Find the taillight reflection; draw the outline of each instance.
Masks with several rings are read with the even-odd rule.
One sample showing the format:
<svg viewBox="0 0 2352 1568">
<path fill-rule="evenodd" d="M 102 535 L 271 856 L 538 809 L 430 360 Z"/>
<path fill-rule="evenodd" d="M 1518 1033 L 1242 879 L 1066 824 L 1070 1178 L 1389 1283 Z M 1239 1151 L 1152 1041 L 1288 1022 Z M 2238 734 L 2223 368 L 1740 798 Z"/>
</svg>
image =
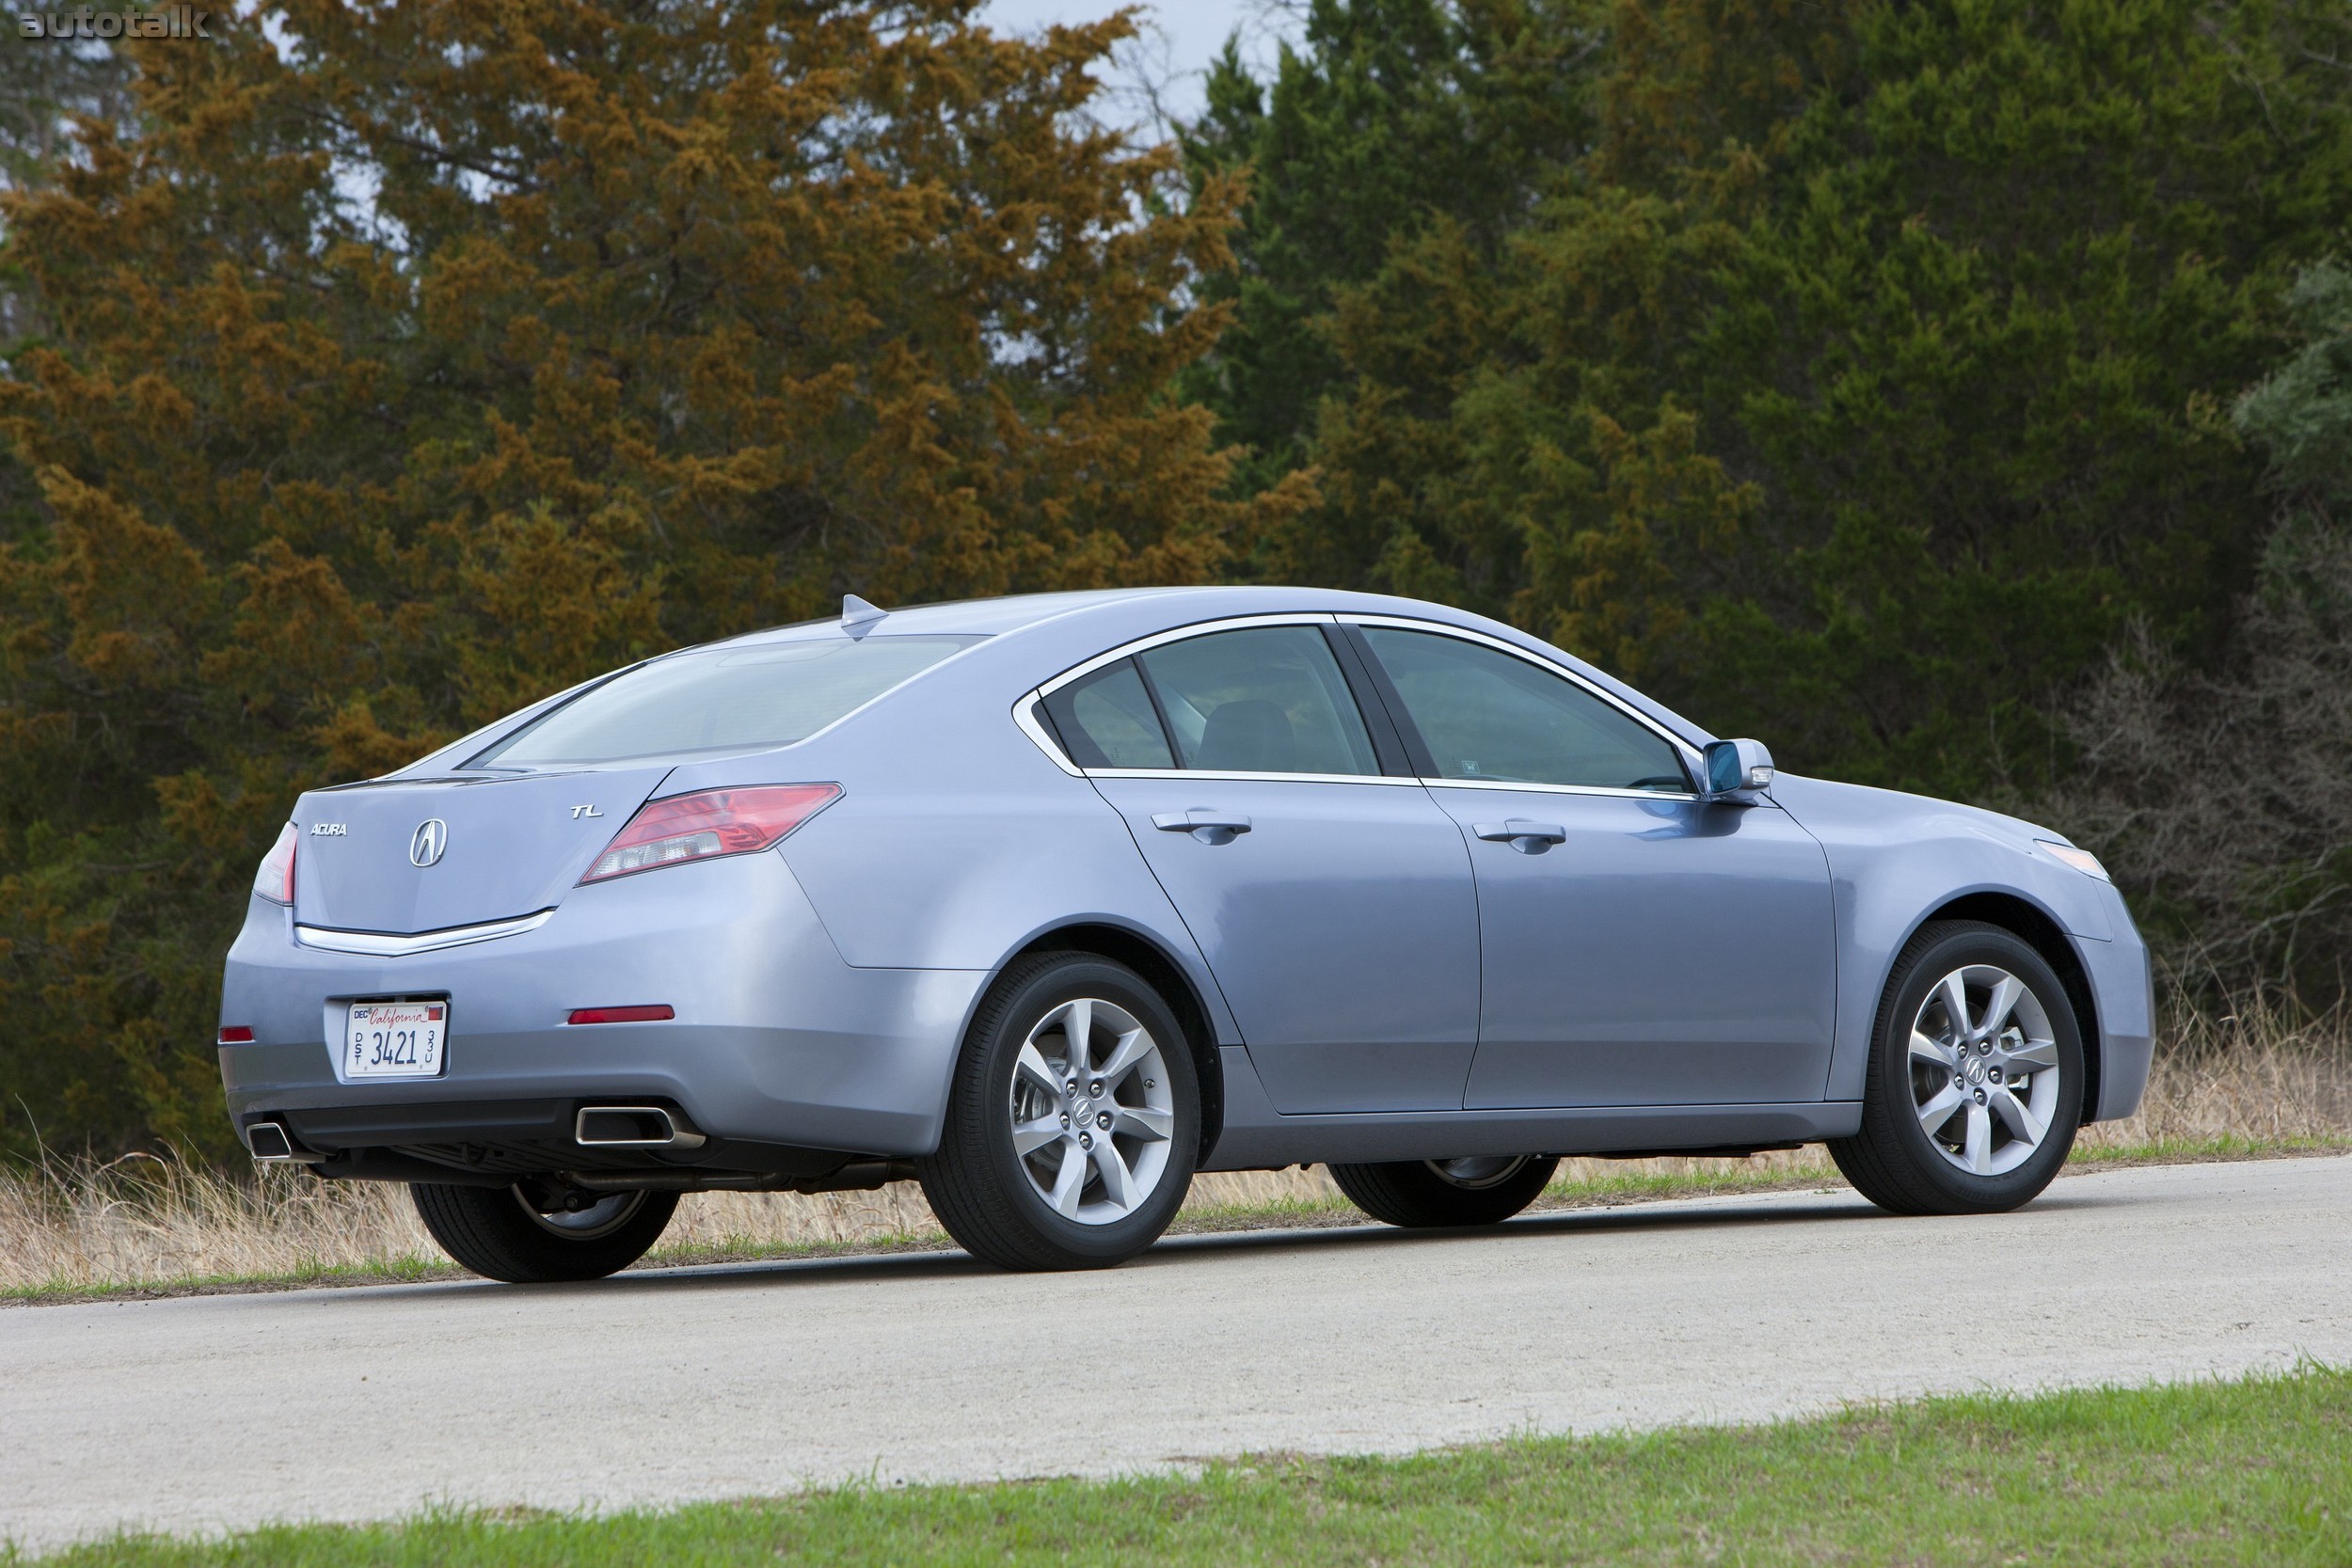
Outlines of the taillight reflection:
<svg viewBox="0 0 2352 1568">
<path fill-rule="evenodd" d="M 291 905 L 294 900 L 294 871 L 297 831 L 291 821 L 283 827 L 278 840 L 258 867 L 252 889 L 255 895 L 281 905 Z"/>
</svg>

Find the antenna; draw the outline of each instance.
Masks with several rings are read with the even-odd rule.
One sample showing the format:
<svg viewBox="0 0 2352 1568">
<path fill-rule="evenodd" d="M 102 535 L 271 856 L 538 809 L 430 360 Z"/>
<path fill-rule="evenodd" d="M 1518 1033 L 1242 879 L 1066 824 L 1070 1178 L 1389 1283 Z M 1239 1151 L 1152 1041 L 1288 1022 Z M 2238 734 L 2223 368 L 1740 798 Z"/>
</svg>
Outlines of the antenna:
<svg viewBox="0 0 2352 1568">
<path fill-rule="evenodd" d="M 861 639 L 890 613 L 853 594 L 846 594 L 844 597 L 840 624 L 843 630 L 853 640 Z"/>
</svg>

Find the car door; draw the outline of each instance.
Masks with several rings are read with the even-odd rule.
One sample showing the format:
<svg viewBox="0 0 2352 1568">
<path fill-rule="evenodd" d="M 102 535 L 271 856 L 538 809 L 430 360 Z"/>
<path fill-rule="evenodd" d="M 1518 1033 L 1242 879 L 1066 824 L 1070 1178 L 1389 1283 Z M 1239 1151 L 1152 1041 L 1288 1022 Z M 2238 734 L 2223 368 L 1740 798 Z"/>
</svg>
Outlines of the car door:
<svg viewBox="0 0 2352 1568">
<path fill-rule="evenodd" d="M 1155 875 L 1202 950 L 1273 1105 L 1288 1113 L 1458 1108 L 1476 1041 L 1478 1016 L 1477 907 L 1469 857 L 1457 829 L 1413 776 L 1383 712 L 1375 716 L 1391 757 L 1388 771 L 1335 651 L 1336 627 L 1329 619 L 1260 622 L 1162 639 L 1047 688 L 1041 706 L 1067 751 L 1123 816 Z"/>
<path fill-rule="evenodd" d="M 1493 641 L 1404 625 L 1365 623 L 1355 627 L 1431 791 L 1463 832 L 1477 879 L 1484 977 L 1480 1035 L 1464 1102 L 1470 1108 L 1772 1103 L 1819 1101 L 1827 1074 L 1836 987 L 1832 895 L 1825 852 L 1789 816 L 1769 803 L 1704 802 L 1694 798 L 1682 746 L 1593 688 Z"/>
</svg>

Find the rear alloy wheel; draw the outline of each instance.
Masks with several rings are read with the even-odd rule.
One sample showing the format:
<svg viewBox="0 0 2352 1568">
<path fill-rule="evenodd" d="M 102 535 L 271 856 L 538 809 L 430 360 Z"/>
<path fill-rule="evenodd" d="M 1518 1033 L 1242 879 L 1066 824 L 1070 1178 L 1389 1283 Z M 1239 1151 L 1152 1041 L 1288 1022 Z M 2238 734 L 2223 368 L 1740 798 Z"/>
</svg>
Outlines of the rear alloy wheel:
<svg viewBox="0 0 2352 1568">
<path fill-rule="evenodd" d="M 2084 1053 L 2074 1008 L 2055 973 L 2032 947 L 2006 929 L 1976 922 L 1946 922 L 1925 927 L 1899 959 L 1883 1006 L 1866 1079 L 1863 1125 L 1854 1136 L 1828 1146 L 1842 1172 L 1867 1198 L 1897 1213 L 2001 1212 L 2042 1193 L 2064 1161 L 2080 1121 Z"/>
<path fill-rule="evenodd" d="M 412 1182 L 410 1190 L 419 1213 L 437 1241 L 460 1265 L 487 1277 L 511 1283 L 578 1281 L 603 1277 L 632 1264 L 655 1244 L 678 1203 L 676 1193 L 638 1191 L 596 1196 L 550 1187 L 542 1192 L 521 1185 L 499 1188 Z"/>
<path fill-rule="evenodd" d="M 1422 1227 L 1493 1225 L 1518 1214 L 1544 1190 L 1557 1167 L 1556 1156 L 1478 1156 L 1437 1161 L 1332 1164 L 1328 1169 L 1344 1195 L 1373 1218 L 1398 1227 Z"/>
<path fill-rule="evenodd" d="M 1108 1266 L 1138 1254 L 1163 1232 L 1187 1191 L 1200 1136 L 1195 1068 L 1180 1024 L 1149 983 L 1120 964 L 1085 953 L 1040 955 L 1009 970 L 983 1003 L 958 1067 L 941 1148 L 916 1167 L 928 1199 L 949 1233 L 974 1256 L 1007 1269 L 1038 1270 Z"/>
</svg>

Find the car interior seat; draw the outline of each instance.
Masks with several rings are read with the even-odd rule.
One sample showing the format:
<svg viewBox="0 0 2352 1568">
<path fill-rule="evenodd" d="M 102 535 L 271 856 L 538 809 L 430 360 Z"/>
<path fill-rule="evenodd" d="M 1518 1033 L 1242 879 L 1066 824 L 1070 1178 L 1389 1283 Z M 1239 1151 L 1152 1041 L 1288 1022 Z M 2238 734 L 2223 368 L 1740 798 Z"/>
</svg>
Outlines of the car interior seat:
<svg viewBox="0 0 2352 1568">
<path fill-rule="evenodd" d="M 1193 767 L 1207 770 L 1280 772 L 1296 771 L 1297 742 L 1289 716 L 1277 704 L 1262 699 L 1242 699 L 1224 702 L 1208 714 Z"/>
</svg>

